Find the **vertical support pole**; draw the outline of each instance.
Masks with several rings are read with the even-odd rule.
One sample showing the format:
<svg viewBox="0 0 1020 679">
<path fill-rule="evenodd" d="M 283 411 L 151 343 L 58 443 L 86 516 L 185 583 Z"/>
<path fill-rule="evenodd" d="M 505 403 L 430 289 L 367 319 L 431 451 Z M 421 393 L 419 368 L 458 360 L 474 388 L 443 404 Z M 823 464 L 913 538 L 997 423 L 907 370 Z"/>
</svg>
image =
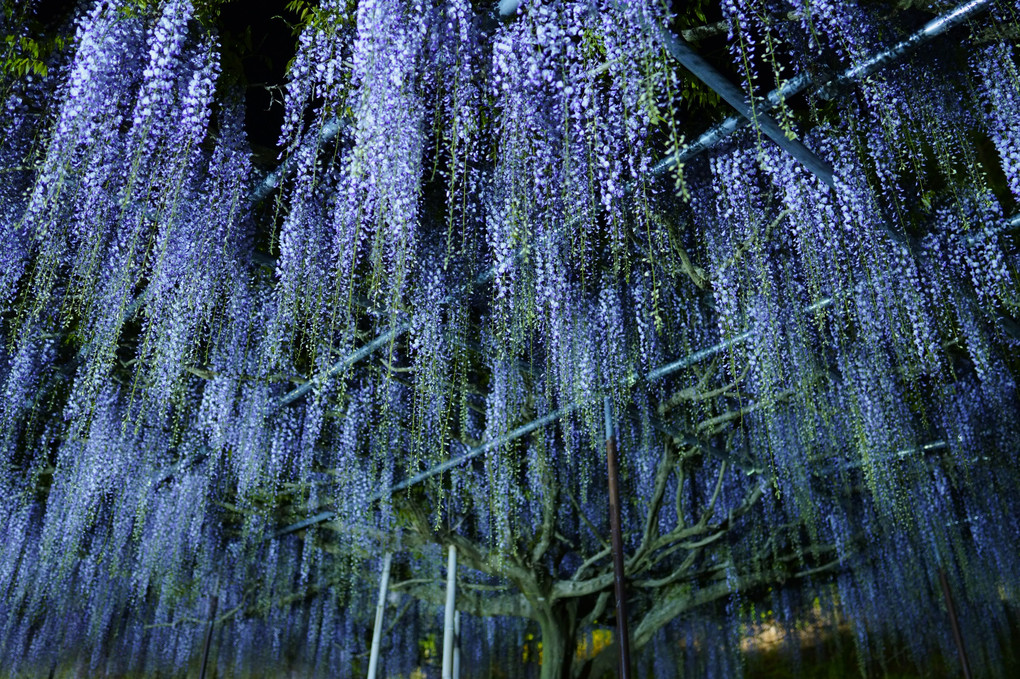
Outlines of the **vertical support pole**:
<svg viewBox="0 0 1020 679">
<path fill-rule="evenodd" d="M 965 679 L 971 679 L 971 675 L 968 658 L 966 653 L 958 620 L 955 609 L 955 605 L 953 600 L 945 570 L 941 566 L 939 569 L 939 577 L 947 607 L 955 643 L 957 647 L 961 662 L 963 675 Z"/>
<path fill-rule="evenodd" d="M 214 593 L 210 602 L 208 628 L 204 645 L 203 656 L 200 674 L 200 679 L 206 679 L 208 663 L 210 655 L 213 636 L 215 625 L 215 621 L 218 605 L 218 596 Z M 214 591 L 218 590 L 218 579 L 217 585 Z"/>
<path fill-rule="evenodd" d="M 452 679 L 459 679 L 461 657 L 460 659 L 460 642 L 461 638 L 460 623 L 460 611 L 455 611 L 454 622 L 454 627 L 455 643 L 453 653 L 453 662 Z"/>
<path fill-rule="evenodd" d="M 446 601 L 444 615 L 444 637 L 442 671 L 442 679 L 453 679 L 453 655 L 455 631 L 454 626 L 455 614 L 456 567 L 457 559 L 455 546 L 450 545 L 448 559 Z"/>
<path fill-rule="evenodd" d="M 625 568 L 624 564 L 618 482 L 618 465 L 616 439 L 613 424 L 611 399 L 607 396 L 604 400 L 605 427 L 608 476 L 610 521 L 615 581 L 616 614 L 620 664 L 619 675 L 622 679 L 629 679 L 631 664 L 630 658 L 629 637 L 625 590 Z"/>
<path fill-rule="evenodd" d="M 380 580 L 379 590 L 370 655 L 367 679 L 375 679 L 378 666 L 378 662 L 381 640 L 383 618 L 392 558 L 392 552 L 386 552 L 384 556 L 382 572 Z"/>
</svg>

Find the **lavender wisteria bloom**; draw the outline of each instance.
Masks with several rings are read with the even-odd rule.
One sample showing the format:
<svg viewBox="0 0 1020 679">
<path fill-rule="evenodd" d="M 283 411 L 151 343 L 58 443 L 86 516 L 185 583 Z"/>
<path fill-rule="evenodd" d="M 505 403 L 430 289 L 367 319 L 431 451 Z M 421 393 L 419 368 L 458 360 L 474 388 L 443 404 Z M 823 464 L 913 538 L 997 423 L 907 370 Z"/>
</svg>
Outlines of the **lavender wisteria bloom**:
<svg viewBox="0 0 1020 679">
<path fill-rule="evenodd" d="M 640 672 L 732 677 L 751 668 L 754 631 L 767 623 L 786 633 L 790 662 L 806 664 L 798 630 L 846 623 L 863 674 L 907 655 L 924 671 L 966 660 L 977 676 L 1011 676 L 1006 640 L 1018 612 L 1018 418 L 1020 125 L 1015 2 L 905 3 L 727 0 L 688 3 L 677 16 L 661 1 L 295 0 L 260 25 L 220 2 L 85 0 L 52 21 L 0 2 L 0 567 L 0 654 L 10 675 L 179 676 L 205 662 L 207 675 L 349 676 L 367 669 L 377 609 L 384 618 L 380 672 L 390 677 L 435 671 L 448 553 L 456 548 L 461 667 L 541 679 L 612 676 L 622 648 L 613 621 L 614 549 L 624 572 L 633 653 Z M 752 119 L 728 136 L 701 133 L 731 113 L 662 48 L 669 31 L 688 31 L 704 58 L 747 94 Z M 761 135 L 755 118 L 767 94 L 784 132 L 834 170 L 830 187 Z M 614 548 L 605 493 L 608 431 L 618 454 L 619 530 Z M 970 18 L 893 59 L 887 50 L 954 10 Z M 844 75 L 879 54 L 884 67 L 861 79 Z M 950 591 L 960 635 L 937 614 Z M 654 168 L 678 154 L 688 160 L 665 179 Z M 376 580 L 385 562 L 391 581 L 380 605 Z"/>
</svg>

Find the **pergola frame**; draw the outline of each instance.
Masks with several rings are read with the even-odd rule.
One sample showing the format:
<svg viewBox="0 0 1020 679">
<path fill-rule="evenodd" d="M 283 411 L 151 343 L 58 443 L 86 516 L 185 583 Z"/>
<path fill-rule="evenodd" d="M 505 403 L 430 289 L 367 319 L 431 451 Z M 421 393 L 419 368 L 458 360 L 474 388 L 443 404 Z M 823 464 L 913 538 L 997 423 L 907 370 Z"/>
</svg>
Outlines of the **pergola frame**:
<svg viewBox="0 0 1020 679">
<path fill-rule="evenodd" d="M 891 47 L 876 52 L 838 74 L 820 77 L 802 73 L 773 90 L 762 100 L 748 103 L 743 92 L 707 63 L 685 40 L 656 25 L 642 27 L 656 36 L 663 50 L 729 104 L 737 112 L 701 134 L 695 141 L 657 161 L 646 174 L 627 186 L 627 195 L 710 150 L 750 124 L 806 168 L 821 186 L 834 189 L 833 169 L 800 142 L 787 137 L 769 113 L 790 98 L 811 90 L 824 99 L 838 98 L 858 82 L 903 59 L 922 46 L 991 8 L 993 0 L 968 0 L 951 11 L 942 14 Z M 448 441 L 449 459 L 375 491 L 365 500 L 368 506 L 458 468 L 486 454 L 532 434 L 602 400 L 604 406 L 609 488 L 618 487 L 615 460 L 616 451 L 610 391 L 659 382 L 755 339 L 759 328 L 749 325 L 709 346 L 703 346 L 658 366 L 553 409 L 493 439 L 471 447 L 459 440 Z M 265 416 L 270 417 L 324 387 L 333 379 L 343 379 L 349 369 L 390 346 L 412 330 L 412 323 L 394 314 L 392 324 L 367 342 L 340 357 L 322 371 L 274 400 Z M 331 118 L 315 133 L 310 131 L 304 143 L 266 175 L 248 195 L 248 209 L 257 208 L 285 182 L 300 154 L 317 156 L 322 147 L 332 143 L 352 124 L 348 119 Z M 268 532 L 264 539 L 270 541 L 337 520 L 337 512 L 328 508 L 333 502 L 306 510 L 315 514 Z M 394 545 L 386 545 L 372 648 L 372 675 L 377 659 L 387 584 L 390 574 Z M 450 543 L 444 668 L 447 656 L 452 664 L 455 650 L 449 633 L 457 623 L 453 616 L 456 563 L 455 547 Z M 454 304 L 496 279 L 495 265 L 452 288 L 440 302 Z M 617 502 L 612 499 L 617 519 L 611 522 L 618 603 L 623 604 L 622 590 L 626 577 Z M 159 486 L 209 457 L 212 451 L 203 447 L 196 456 L 184 456 L 155 475 L 154 486 Z M 762 464 L 702 446 L 705 452 L 766 482 L 770 479 Z M 931 266 L 907 238 L 880 224 L 877 235 L 899 245 L 919 265 Z M 939 572 L 965 674 L 969 671 L 945 572 Z M 944 439 L 934 439 L 890 454 L 902 458 L 946 449 L 949 444 Z M 798 313 L 809 316 L 824 313 L 840 301 L 834 292 L 800 308 Z M 212 595 L 202 668 L 204 674 L 216 619 L 217 597 Z M 677 440 L 684 438 L 659 419 L 651 417 L 651 426 L 664 436 Z M 125 321 L 142 308 L 150 291 L 142 290 L 126 309 Z M 1020 213 L 993 227 L 996 234 L 1020 226 Z M 626 614 L 621 608 L 616 620 L 621 626 L 620 639 L 627 645 Z M 560 238 L 576 221 L 570 220 L 548 239 Z M 535 243 L 521 246 L 513 255 L 519 261 Z M 628 676 L 627 650 L 621 652 L 622 676 Z M 252 259 L 261 265 L 272 259 L 253 251 Z"/>
<path fill-rule="evenodd" d="M 646 177 L 648 181 L 693 159 L 750 123 L 806 167 L 822 184 L 834 189 L 832 169 L 798 141 L 788 139 L 768 113 L 785 100 L 813 88 L 822 98 L 831 99 L 846 91 L 849 86 L 906 57 L 917 48 L 988 9 L 992 0 L 971 0 L 932 20 L 903 40 L 820 83 L 804 72 L 768 94 L 764 101 L 750 106 L 742 93 L 695 52 L 687 42 L 662 28 L 644 27 L 654 32 L 665 50 L 684 67 L 739 112 L 703 133 L 698 139 L 655 164 Z M 620 639 L 620 677 L 630 677 L 629 632 L 623 590 L 626 577 L 619 517 L 616 448 L 612 422 L 610 397 L 597 393 L 555 409 L 502 435 L 372 494 L 366 501 L 371 504 L 458 467 L 482 455 L 539 430 L 599 400 L 604 400 L 611 527 L 616 589 L 618 634 Z M 332 364 L 326 371 L 282 396 L 276 407 L 290 405 L 408 332 L 412 324 L 403 321 Z M 720 354 L 755 337 L 754 326 L 739 333 L 660 366 L 639 377 L 631 376 L 623 386 L 655 382 Z M 456 551 L 450 544 L 442 677 L 457 677 L 456 671 L 450 672 L 454 646 L 453 622 Z M 389 550 L 385 556 L 368 678 L 373 678 L 378 656 L 382 619 L 381 599 L 385 594 L 392 556 Z M 314 515 L 274 531 L 266 539 L 278 538 L 337 519 L 335 510 L 322 509 Z M 958 627 L 952 596 L 943 570 L 940 577 L 964 674 L 970 676 L 966 653 Z M 443 301 L 448 303 L 492 280 L 496 274 L 494 266 L 448 294 Z M 286 160 L 277 170 L 269 174 L 252 195 L 253 203 L 262 200 L 280 183 L 287 168 Z M 947 446 L 944 440 L 936 440 L 894 454 L 900 457 L 939 450 Z M 317 137 L 317 145 L 335 138 L 344 125 L 333 119 Z M 807 314 L 819 313 L 835 304 L 832 297 L 822 297 L 801 310 Z M 885 226 L 882 235 L 905 247 L 920 263 L 925 263 L 903 238 Z M 761 473 L 762 469 L 722 454 L 723 460 L 744 468 L 747 474 Z M 1020 214 L 1005 221 L 999 228 L 1005 230 L 1020 225 Z M 655 427 L 666 435 L 676 434 L 656 420 Z"/>
<path fill-rule="evenodd" d="M 928 22 L 920 29 L 907 38 L 816 86 L 819 91 L 835 96 L 846 90 L 847 85 L 864 78 L 904 58 L 917 48 L 988 9 L 992 0 L 971 0 Z M 810 76 L 801 75 L 768 94 L 767 101 L 754 117 L 745 103 L 740 116 L 733 116 L 714 126 L 690 145 L 663 159 L 650 170 L 648 179 L 654 178 L 712 148 L 750 122 L 760 122 L 766 112 L 785 99 L 808 90 L 813 85 Z M 494 449 L 534 432 L 602 398 L 602 394 L 593 394 L 587 399 L 565 405 L 516 428 L 500 437 L 470 449 L 457 456 L 375 493 L 368 498 L 370 504 L 455 468 Z M 386 346 L 410 330 L 410 322 L 398 324 L 336 362 L 326 371 L 284 395 L 278 403 L 278 407 L 293 403 L 351 366 Z M 747 329 L 716 344 L 692 352 L 652 370 L 640 378 L 631 378 L 630 385 L 639 381 L 653 382 L 700 363 L 749 340 L 754 336 L 754 328 Z M 712 88 L 726 89 L 725 80 L 678 37 L 673 36 L 673 50 L 685 57 L 674 57 Z M 326 510 L 275 531 L 271 536 L 275 538 L 335 519 L 335 512 Z M 472 282 L 450 293 L 444 301 L 456 299 L 467 290 L 476 288 L 492 280 L 495 273 L 494 267 L 479 274 Z M 803 308 L 805 313 L 813 313 L 830 307 L 835 301 L 830 297 L 824 297 Z M 326 126 L 330 134 L 319 134 L 319 139 L 332 139 L 341 128 L 335 121 Z M 1020 214 L 1004 221 L 1000 228 L 1004 230 L 1020 226 Z M 267 176 L 267 182 L 277 186 L 281 177 L 275 172 Z M 264 182 L 254 194 L 264 198 L 272 189 L 261 189 L 268 184 Z M 901 241 L 887 230 L 883 235 Z M 661 39 L 667 43 L 669 35 Z"/>
</svg>

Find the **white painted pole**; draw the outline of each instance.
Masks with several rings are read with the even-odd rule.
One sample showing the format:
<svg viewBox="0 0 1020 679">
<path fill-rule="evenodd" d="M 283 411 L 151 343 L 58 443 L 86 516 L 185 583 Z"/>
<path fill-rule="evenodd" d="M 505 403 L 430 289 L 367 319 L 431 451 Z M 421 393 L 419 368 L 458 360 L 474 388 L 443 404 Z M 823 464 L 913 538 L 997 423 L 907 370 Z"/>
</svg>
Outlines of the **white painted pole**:
<svg viewBox="0 0 1020 679">
<path fill-rule="evenodd" d="M 460 642 L 461 638 L 460 623 L 460 611 L 455 611 L 454 622 L 454 626 L 455 644 L 453 652 L 453 675 L 452 679 L 459 679 L 460 667 Z"/>
<path fill-rule="evenodd" d="M 442 672 L 442 679 L 454 679 L 453 668 L 453 656 L 455 629 L 455 615 L 456 565 L 457 559 L 455 546 L 450 545 L 447 572 L 447 581 L 446 602 L 444 614 L 444 638 Z"/>
<path fill-rule="evenodd" d="M 378 601 L 376 611 L 373 636 L 371 647 L 367 679 L 375 679 L 378 666 L 378 659 L 381 641 L 383 617 L 392 558 L 392 552 L 385 552 L 382 572 L 380 580 Z"/>
</svg>

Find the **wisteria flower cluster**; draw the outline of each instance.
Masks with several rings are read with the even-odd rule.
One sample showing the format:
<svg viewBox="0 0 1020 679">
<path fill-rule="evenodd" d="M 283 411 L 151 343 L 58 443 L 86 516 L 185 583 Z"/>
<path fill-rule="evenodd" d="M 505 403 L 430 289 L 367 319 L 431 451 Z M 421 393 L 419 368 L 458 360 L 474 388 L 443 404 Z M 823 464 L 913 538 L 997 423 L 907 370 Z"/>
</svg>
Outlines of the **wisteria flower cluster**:
<svg viewBox="0 0 1020 679">
<path fill-rule="evenodd" d="M 387 675 L 416 672 L 421 639 L 434 638 L 444 549 L 457 544 L 474 612 L 460 623 L 462 663 L 524 657 L 507 672 L 528 677 L 541 652 L 543 677 L 604 671 L 616 647 L 600 634 L 612 600 L 605 485 L 606 405 L 620 452 L 621 518 L 628 582 L 643 588 L 633 640 L 647 674 L 683 666 L 691 676 L 740 676 L 742 637 L 767 611 L 791 636 L 818 600 L 851 623 L 862 669 L 901 647 L 922 667 L 933 653 L 955 658 L 955 641 L 936 617 L 944 580 L 957 594 L 960 624 L 976 670 L 992 673 L 1008 654 L 998 641 L 1017 615 L 1020 476 L 1015 471 L 1020 300 L 1014 214 L 1020 195 L 1020 81 L 1015 48 L 975 26 L 958 28 L 955 48 L 925 47 L 833 92 L 817 87 L 916 31 L 917 8 L 884 16 L 869 2 L 721 0 L 728 33 L 714 36 L 757 113 L 775 105 L 786 132 L 833 172 L 819 179 L 747 121 L 716 127 L 667 182 L 658 161 L 733 112 L 681 97 L 684 72 L 662 43 L 673 26 L 666 4 L 651 0 L 531 0 L 514 4 L 454 0 L 301 1 L 274 164 L 251 150 L 245 96 L 214 2 L 90 0 L 70 19 L 74 38 L 44 76 L 0 77 L 0 237 L 0 603 L 0 656 L 10 674 L 170 675 L 198 659 L 207 630 L 214 631 L 218 677 L 276 667 L 316 676 L 362 666 L 376 603 L 373 580 L 389 552 L 398 584 L 383 606 L 392 623 Z M 770 91 L 805 73 L 818 82 L 789 100 Z M 993 21 L 1016 28 L 1011 3 L 996 2 Z"/>
</svg>

